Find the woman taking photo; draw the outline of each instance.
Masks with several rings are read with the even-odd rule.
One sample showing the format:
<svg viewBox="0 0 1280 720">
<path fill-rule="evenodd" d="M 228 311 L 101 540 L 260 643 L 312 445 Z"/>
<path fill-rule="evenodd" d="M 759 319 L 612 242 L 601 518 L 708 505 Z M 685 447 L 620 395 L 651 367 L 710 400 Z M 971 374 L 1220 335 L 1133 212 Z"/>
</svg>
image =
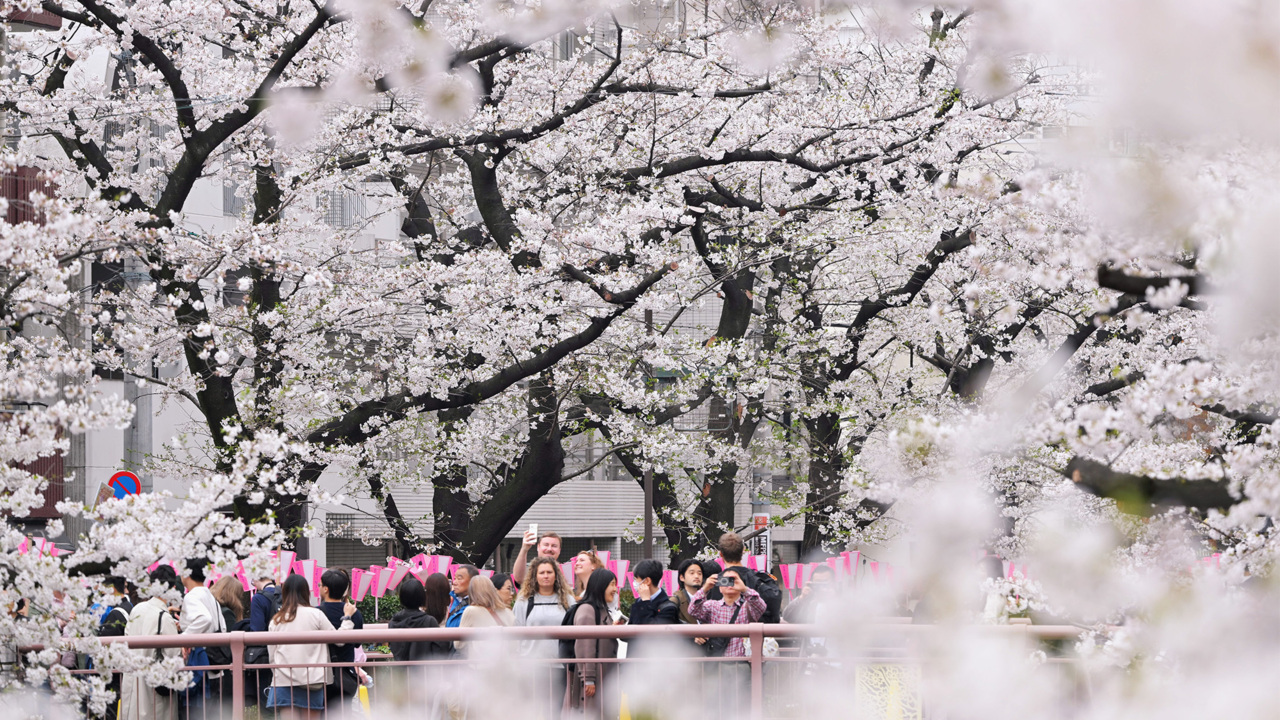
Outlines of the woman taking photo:
<svg viewBox="0 0 1280 720">
<path fill-rule="evenodd" d="M 470 604 L 463 610 L 459 627 L 464 628 L 499 627 L 508 627 L 515 624 L 515 615 L 509 608 L 501 606 L 499 595 L 491 580 L 483 575 L 471 579 L 468 590 Z M 455 643 L 456 649 L 465 655 L 473 655 L 475 651 L 476 641 L 459 641 Z"/>
<path fill-rule="evenodd" d="M 526 581 L 515 603 L 516 625 L 534 627 L 552 627 L 561 625 L 565 615 L 574 602 L 568 584 L 555 559 L 543 556 L 533 558 L 526 571 Z M 565 695 L 566 677 L 563 664 L 550 662 L 550 658 L 557 658 L 559 641 L 553 638 L 520 640 L 518 653 L 535 663 L 533 673 L 535 679 L 534 694 L 540 705 L 548 710 L 547 718 L 557 718 Z"/>
<path fill-rule="evenodd" d="M 616 668 L 614 663 L 589 663 L 582 660 L 593 658 L 617 658 L 618 641 L 614 639 L 580 639 L 575 641 L 574 670 L 568 677 L 568 689 L 565 696 L 564 709 L 588 717 L 614 717 L 617 711 L 602 714 L 601 710 L 614 704 L 612 700 L 605 702 L 600 693 L 607 687 Z M 612 625 L 609 607 L 618 597 L 617 577 L 608 569 L 598 569 L 590 574 L 584 595 L 574 614 L 574 625 Z M 617 693 L 610 693 L 610 698 L 615 697 Z"/>
<path fill-rule="evenodd" d="M 268 645 L 270 664 L 280 666 L 273 669 L 272 687 L 268 688 L 266 707 L 284 711 L 284 717 L 319 718 L 324 711 L 326 685 L 332 682 L 332 669 L 328 667 L 296 667 L 300 665 L 319 665 L 329 662 L 328 646 L 323 643 L 312 644 Z M 269 632 L 331 631 L 334 627 L 322 610 L 310 606 L 311 589 L 306 579 L 298 575 L 290 575 L 281 587 L 281 607 L 269 624 Z"/>
</svg>

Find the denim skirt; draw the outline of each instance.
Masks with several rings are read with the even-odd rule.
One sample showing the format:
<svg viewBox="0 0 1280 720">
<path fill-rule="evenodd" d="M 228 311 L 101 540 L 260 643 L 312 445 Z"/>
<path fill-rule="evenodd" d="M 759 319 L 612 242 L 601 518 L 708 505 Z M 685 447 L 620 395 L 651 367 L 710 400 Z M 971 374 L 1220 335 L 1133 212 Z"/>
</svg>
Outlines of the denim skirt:
<svg viewBox="0 0 1280 720">
<path fill-rule="evenodd" d="M 323 686 L 313 689 L 309 689 L 305 686 L 273 686 L 267 689 L 266 707 L 272 708 L 283 707 L 295 707 L 314 710 L 325 709 L 325 690 Z"/>
</svg>

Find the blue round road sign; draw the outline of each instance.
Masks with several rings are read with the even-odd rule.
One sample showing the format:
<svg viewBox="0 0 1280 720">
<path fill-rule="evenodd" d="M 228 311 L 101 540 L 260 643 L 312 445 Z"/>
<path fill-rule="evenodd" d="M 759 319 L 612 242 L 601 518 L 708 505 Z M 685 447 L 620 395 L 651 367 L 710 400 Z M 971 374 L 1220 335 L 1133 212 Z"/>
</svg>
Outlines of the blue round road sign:
<svg viewBox="0 0 1280 720">
<path fill-rule="evenodd" d="M 113 491 L 113 496 L 119 500 L 129 495 L 139 494 L 140 490 L 140 482 L 138 477 L 133 473 L 129 471 L 120 471 L 113 475 L 108 481 L 108 485 Z"/>
</svg>

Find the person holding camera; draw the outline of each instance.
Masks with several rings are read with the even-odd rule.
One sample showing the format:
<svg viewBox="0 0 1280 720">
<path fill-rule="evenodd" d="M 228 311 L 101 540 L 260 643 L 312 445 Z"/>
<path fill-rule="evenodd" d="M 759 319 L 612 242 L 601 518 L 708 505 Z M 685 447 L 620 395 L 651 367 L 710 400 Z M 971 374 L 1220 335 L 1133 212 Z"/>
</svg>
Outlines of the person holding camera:
<svg viewBox="0 0 1280 720">
<path fill-rule="evenodd" d="M 737 569 L 731 567 L 707 578 L 702 587 L 693 597 L 689 606 L 689 615 L 705 624 L 747 624 L 759 621 L 766 611 L 766 603 L 756 591 L 746 586 Z M 708 641 L 710 656 L 747 657 L 742 637 L 714 638 Z M 708 595 L 714 587 L 722 594 L 719 600 L 709 599 Z"/>
<path fill-rule="evenodd" d="M 803 586 L 800 597 L 791 602 L 782 613 L 783 622 L 793 624 L 826 624 L 832 620 L 835 613 L 840 611 L 835 604 L 836 580 L 835 572 L 829 565 L 819 565 L 813 570 L 809 579 Z M 826 656 L 826 640 L 821 637 L 804 637 L 800 644 L 800 655 L 805 656 Z"/>
</svg>

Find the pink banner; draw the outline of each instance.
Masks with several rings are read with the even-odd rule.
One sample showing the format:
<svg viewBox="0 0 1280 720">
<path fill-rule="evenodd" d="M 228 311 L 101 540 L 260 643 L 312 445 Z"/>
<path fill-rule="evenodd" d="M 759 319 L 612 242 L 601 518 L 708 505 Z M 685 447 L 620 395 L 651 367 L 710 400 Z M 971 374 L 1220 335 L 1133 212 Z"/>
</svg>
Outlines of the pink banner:
<svg viewBox="0 0 1280 720">
<path fill-rule="evenodd" d="M 401 563 L 392 569 L 392 574 L 386 589 L 395 592 L 400 584 L 409 573 L 411 568 L 408 564 Z"/>
<path fill-rule="evenodd" d="M 319 597 L 319 574 L 316 560 L 312 559 L 298 560 L 293 563 L 293 569 L 295 573 L 303 577 L 307 582 L 313 597 Z"/>
<path fill-rule="evenodd" d="M 291 551 L 282 550 L 275 552 L 277 563 L 277 571 L 276 578 L 278 582 L 283 582 L 289 575 L 297 554 Z"/>
<path fill-rule="evenodd" d="M 429 559 L 425 554 L 419 554 L 409 559 L 409 564 L 414 575 L 420 579 L 424 577 L 428 574 L 427 570 Z"/>
<path fill-rule="evenodd" d="M 390 582 L 396 570 L 388 568 L 380 568 L 373 584 L 373 595 L 378 598 L 382 598 L 390 587 Z"/>
<path fill-rule="evenodd" d="M 364 598 L 368 590 L 368 581 L 364 580 L 367 577 L 372 580 L 362 568 L 351 568 L 351 594 L 354 602 L 358 602 Z"/>
<path fill-rule="evenodd" d="M 441 573 L 449 576 L 453 559 L 448 556 L 432 556 L 431 573 Z"/>
</svg>

